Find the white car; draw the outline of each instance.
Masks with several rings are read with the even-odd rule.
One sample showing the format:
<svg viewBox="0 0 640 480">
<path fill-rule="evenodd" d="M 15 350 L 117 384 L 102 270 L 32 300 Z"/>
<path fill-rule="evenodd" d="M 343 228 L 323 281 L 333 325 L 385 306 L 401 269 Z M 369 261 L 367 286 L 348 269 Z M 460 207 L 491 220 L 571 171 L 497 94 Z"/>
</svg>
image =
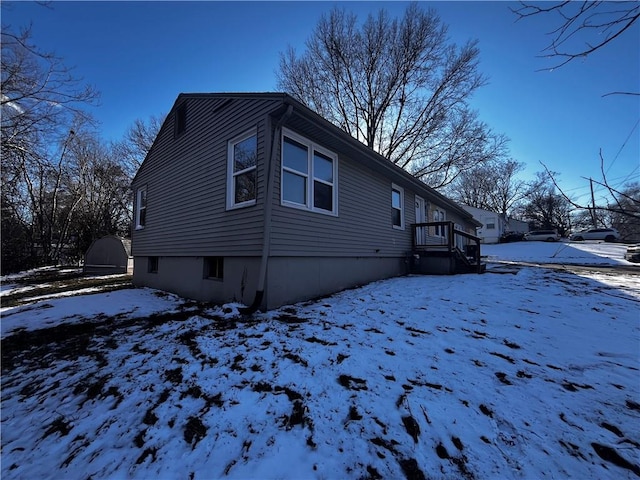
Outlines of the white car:
<svg viewBox="0 0 640 480">
<path fill-rule="evenodd" d="M 524 234 L 524 240 L 529 241 L 546 241 L 551 242 L 560 240 L 561 236 L 556 230 L 537 230 L 529 232 Z"/>
<path fill-rule="evenodd" d="M 574 233 L 570 236 L 570 240 L 574 241 L 593 240 L 603 240 L 606 242 L 612 242 L 620 240 L 620 234 L 616 229 L 610 228 L 594 228 Z"/>
</svg>

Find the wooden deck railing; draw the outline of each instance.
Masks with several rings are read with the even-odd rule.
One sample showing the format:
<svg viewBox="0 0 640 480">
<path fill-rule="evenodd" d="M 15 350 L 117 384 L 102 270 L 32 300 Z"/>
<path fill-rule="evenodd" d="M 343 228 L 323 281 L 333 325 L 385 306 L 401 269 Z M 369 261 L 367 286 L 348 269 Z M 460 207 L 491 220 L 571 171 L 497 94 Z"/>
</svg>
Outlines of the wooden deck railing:
<svg viewBox="0 0 640 480">
<path fill-rule="evenodd" d="M 458 253 L 462 255 L 468 260 L 470 264 L 477 267 L 479 272 L 481 268 L 480 238 L 476 236 L 457 229 L 454 223 L 449 221 L 443 221 L 439 222 L 428 222 L 415 224 L 411 224 L 412 232 L 413 251 L 445 250 L 454 255 Z"/>
</svg>

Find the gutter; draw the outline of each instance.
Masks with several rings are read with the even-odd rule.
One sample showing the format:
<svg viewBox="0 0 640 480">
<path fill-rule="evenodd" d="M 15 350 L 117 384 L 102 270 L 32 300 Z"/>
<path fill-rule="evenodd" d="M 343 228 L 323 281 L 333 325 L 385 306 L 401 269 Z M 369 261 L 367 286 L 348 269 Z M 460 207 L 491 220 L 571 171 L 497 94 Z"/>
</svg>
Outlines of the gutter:
<svg viewBox="0 0 640 480">
<path fill-rule="evenodd" d="M 275 179 L 275 170 L 274 165 L 278 164 L 274 161 L 276 146 L 279 145 L 280 132 L 285 121 L 290 117 L 293 112 L 293 105 L 289 104 L 286 111 L 282 115 L 278 121 L 272 133 L 271 144 L 271 149 L 267 165 L 267 185 L 265 197 L 263 237 L 263 246 L 257 287 L 255 297 L 252 304 L 248 307 L 242 307 L 238 309 L 241 314 L 246 315 L 251 315 L 257 311 L 262 303 L 265 288 L 267 267 L 270 250 L 272 219 L 273 196 Z"/>
</svg>

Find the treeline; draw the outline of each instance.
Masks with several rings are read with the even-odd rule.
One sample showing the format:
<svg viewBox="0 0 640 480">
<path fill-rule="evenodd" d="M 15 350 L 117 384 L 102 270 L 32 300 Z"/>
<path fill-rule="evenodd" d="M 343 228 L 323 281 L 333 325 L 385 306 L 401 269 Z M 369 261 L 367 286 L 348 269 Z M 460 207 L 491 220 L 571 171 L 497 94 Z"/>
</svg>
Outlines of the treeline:
<svg viewBox="0 0 640 480">
<path fill-rule="evenodd" d="M 16 33 L 3 26 L 1 60 L 1 171 L 2 179 L 1 202 L 1 271 L 5 274 L 45 265 L 78 263 L 94 239 L 109 234 L 129 236 L 131 221 L 131 196 L 128 188 L 139 163 L 143 160 L 160 125 L 161 119 L 153 117 L 147 122 L 138 120 L 128 130 L 123 139 L 117 142 L 106 142 L 101 139 L 95 123 L 88 111 L 98 100 L 98 92 L 92 87 L 81 84 L 58 56 L 40 50 L 32 43 L 29 29 Z"/>
</svg>

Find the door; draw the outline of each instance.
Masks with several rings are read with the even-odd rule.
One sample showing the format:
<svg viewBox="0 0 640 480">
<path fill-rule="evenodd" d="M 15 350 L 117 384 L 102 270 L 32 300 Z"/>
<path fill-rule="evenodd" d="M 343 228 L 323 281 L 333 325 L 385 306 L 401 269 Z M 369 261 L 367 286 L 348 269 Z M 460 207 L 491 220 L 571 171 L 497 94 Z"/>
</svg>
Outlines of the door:
<svg viewBox="0 0 640 480">
<path fill-rule="evenodd" d="M 419 196 L 415 196 L 415 223 L 423 223 L 427 222 L 427 216 L 425 200 Z M 425 245 L 427 237 L 427 227 L 416 227 L 416 245 Z"/>
</svg>

